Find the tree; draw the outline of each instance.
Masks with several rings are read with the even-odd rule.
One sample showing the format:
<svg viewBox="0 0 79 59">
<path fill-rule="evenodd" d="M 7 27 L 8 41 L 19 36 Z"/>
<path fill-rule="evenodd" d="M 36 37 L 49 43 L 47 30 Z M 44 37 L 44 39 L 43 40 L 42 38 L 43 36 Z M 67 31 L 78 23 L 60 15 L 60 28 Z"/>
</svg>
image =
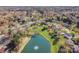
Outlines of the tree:
<svg viewBox="0 0 79 59">
<path fill-rule="evenodd" d="M 77 28 L 79 28 L 79 22 L 77 22 Z"/>
<path fill-rule="evenodd" d="M 45 27 L 43 27 L 42 31 L 47 30 L 47 28 Z"/>
<path fill-rule="evenodd" d="M 58 39 L 60 38 L 56 37 L 53 42 L 52 44 L 54 45 L 58 43 L 57 42 L 60 40 Z"/>
<path fill-rule="evenodd" d="M 60 21 L 60 17 L 58 16 L 57 15 L 57 20 Z"/>
</svg>

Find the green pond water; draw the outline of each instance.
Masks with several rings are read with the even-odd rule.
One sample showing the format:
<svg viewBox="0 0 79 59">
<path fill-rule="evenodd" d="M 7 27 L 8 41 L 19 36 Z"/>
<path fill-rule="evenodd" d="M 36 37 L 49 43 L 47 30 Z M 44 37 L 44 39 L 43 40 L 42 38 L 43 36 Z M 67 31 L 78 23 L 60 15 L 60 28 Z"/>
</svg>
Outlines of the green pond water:
<svg viewBox="0 0 79 59">
<path fill-rule="evenodd" d="M 38 34 L 36 35 L 34 35 L 32 36 L 30 41 L 29 42 L 24 48 L 22 52 L 23 53 L 50 53 L 51 51 L 51 46 L 49 42 L 42 36 Z"/>
</svg>

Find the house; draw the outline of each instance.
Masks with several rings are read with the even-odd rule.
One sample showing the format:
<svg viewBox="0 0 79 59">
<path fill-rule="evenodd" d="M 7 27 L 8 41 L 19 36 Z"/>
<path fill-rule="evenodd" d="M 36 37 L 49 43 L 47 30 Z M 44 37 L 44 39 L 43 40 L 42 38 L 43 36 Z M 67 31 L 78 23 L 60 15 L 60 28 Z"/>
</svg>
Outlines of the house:
<svg viewBox="0 0 79 59">
<path fill-rule="evenodd" d="M 72 35 L 67 33 L 66 34 L 65 32 L 64 37 L 70 39 L 72 38 Z"/>
</svg>

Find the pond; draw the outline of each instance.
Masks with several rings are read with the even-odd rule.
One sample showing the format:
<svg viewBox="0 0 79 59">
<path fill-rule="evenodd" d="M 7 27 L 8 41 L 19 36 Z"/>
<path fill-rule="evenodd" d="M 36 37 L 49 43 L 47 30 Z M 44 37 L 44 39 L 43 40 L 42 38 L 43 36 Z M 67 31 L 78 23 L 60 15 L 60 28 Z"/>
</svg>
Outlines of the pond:
<svg viewBox="0 0 79 59">
<path fill-rule="evenodd" d="M 51 51 L 51 46 L 49 42 L 42 36 L 38 34 L 37 35 L 33 35 L 30 41 L 29 42 L 24 48 L 22 52 L 23 53 L 50 53 Z"/>
</svg>

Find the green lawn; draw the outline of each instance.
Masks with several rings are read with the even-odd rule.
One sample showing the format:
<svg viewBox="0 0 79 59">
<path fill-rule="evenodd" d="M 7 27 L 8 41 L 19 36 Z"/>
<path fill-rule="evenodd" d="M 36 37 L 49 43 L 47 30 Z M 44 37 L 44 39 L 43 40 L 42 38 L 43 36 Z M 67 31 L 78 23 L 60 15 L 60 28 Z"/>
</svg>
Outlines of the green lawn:
<svg viewBox="0 0 79 59">
<path fill-rule="evenodd" d="M 51 52 L 56 53 L 58 52 L 59 48 L 60 47 L 58 43 L 54 45 L 51 45 Z"/>
<path fill-rule="evenodd" d="M 44 31 L 39 32 L 39 34 L 40 34 L 44 37 L 45 37 L 50 43 L 52 39 L 51 38 L 46 30 Z"/>
</svg>

